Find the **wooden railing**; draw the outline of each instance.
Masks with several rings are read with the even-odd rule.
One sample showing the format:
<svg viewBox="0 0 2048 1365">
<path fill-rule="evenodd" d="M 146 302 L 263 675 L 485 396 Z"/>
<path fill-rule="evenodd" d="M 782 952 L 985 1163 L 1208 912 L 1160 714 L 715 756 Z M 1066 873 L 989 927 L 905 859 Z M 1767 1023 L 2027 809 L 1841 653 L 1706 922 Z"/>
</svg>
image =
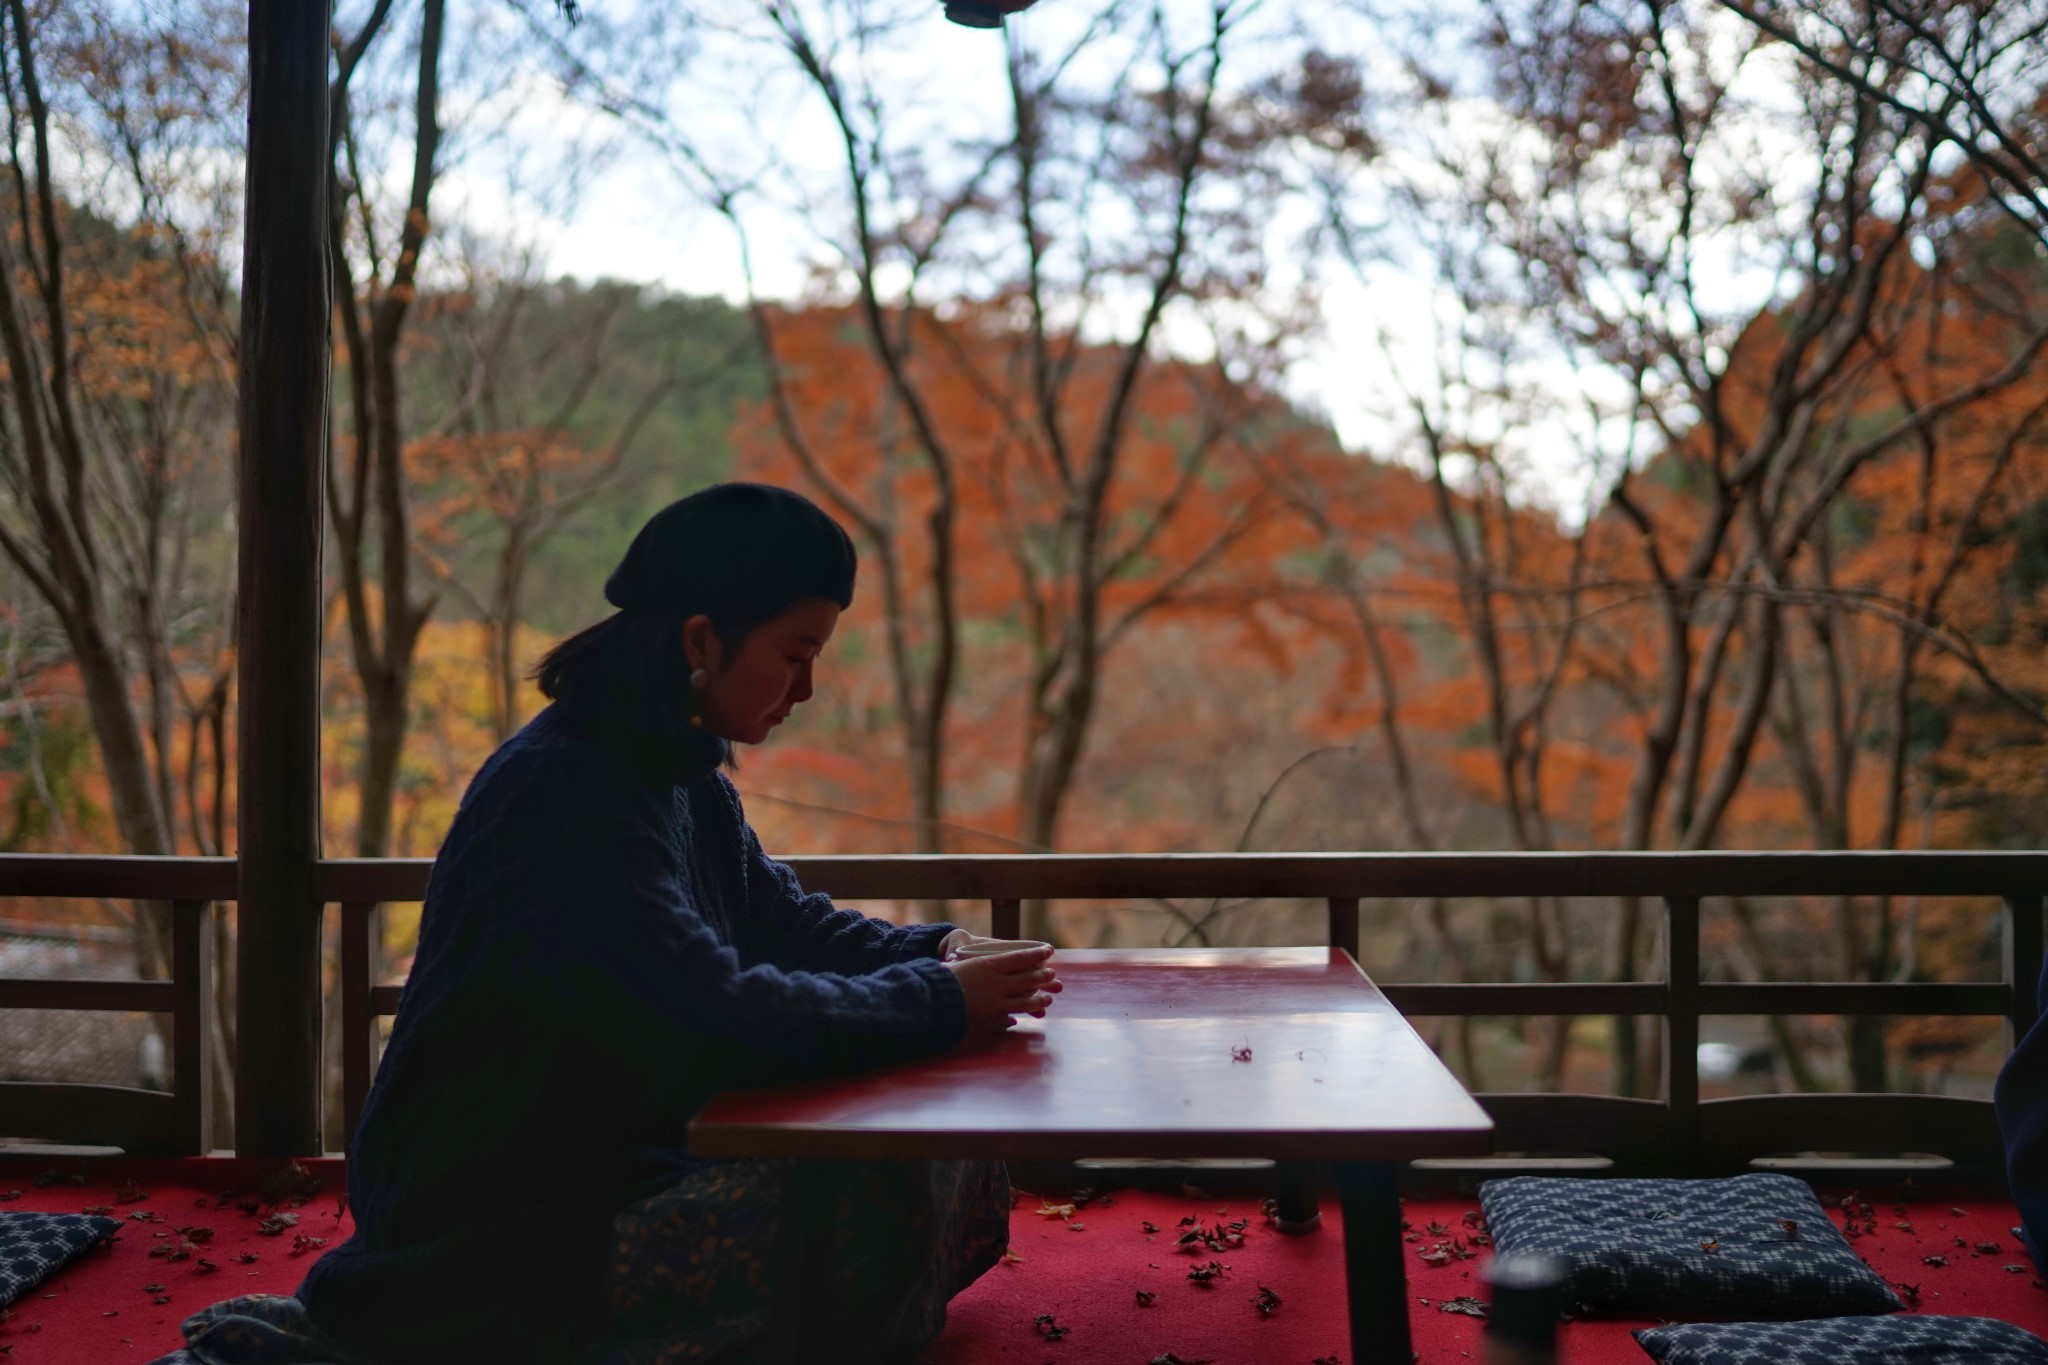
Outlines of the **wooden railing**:
<svg viewBox="0 0 2048 1365">
<path fill-rule="evenodd" d="M 38 1082 L 0 1082 L 0 1135 L 116 1147 L 147 1154 L 203 1153 L 211 1148 L 210 1072 L 205 1063 L 206 1027 L 212 1005 L 212 954 L 207 919 L 210 904 L 235 899 L 236 868 L 234 860 L 0 855 L 0 897 L 75 897 L 168 903 L 171 911 L 171 979 L 159 981 L 0 979 L 0 1008 L 146 1012 L 171 1016 L 173 1090 L 170 1094 L 132 1087 Z"/>
<path fill-rule="evenodd" d="M 1999 1146 L 1989 1102 L 1947 1096 L 1795 1093 L 1700 1101 L 1696 1052 L 1702 1015 L 1950 1015 L 2003 1017 L 2008 1043 L 2033 1022 L 2043 947 L 2043 894 L 2048 891 L 2048 852 L 1075 855 L 790 858 L 804 885 L 854 905 L 864 900 L 984 902 L 992 933 L 1015 937 L 1024 899 L 1315 898 L 1328 905 L 1328 942 L 1358 956 L 1360 902 L 1388 898 L 1638 898 L 1663 904 L 1668 919 L 1663 980 L 1597 983 L 1383 985 L 1391 1002 L 1409 1016 L 1636 1015 L 1663 1019 L 1665 1095 L 1660 1101 L 1565 1094 L 1483 1094 L 1504 1151 L 1599 1154 L 1623 1168 L 1666 1171 L 1729 1168 L 1777 1153 L 1878 1151 L 1936 1153 L 1977 1174 L 1995 1170 Z M 0 1084 L 0 1134 L 112 1144 L 139 1151 L 206 1151 L 202 1021 L 209 1004 L 205 903 L 234 898 L 233 860 L 14 856 L 0 856 L 0 897 L 96 897 L 173 902 L 177 961 L 171 982 L 0 981 L 0 1008 L 150 1010 L 174 1015 L 175 1092 L 171 1096 L 112 1087 Z M 2002 979 L 1978 983 L 1720 983 L 1700 980 L 1699 913 L 1705 897 L 1994 896 L 2002 903 Z M 422 900 L 430 864 L 423 860 L 337 860 L 320 865 L 320 900 L 341 906 L 344 1092 L 351 1131 L 370 1082 L 377 1016 L 396 1012 L 401 988 L 371 981 L 371 912 L 376 904 Z"/>
</svg>

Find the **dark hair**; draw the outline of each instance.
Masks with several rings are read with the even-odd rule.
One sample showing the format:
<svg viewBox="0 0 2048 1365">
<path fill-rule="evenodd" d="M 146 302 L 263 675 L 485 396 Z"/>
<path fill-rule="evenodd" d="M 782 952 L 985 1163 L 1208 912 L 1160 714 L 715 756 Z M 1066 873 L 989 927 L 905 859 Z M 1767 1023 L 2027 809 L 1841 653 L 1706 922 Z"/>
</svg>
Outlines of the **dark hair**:
<svg viewBox="0 0 2048 1365">
<path fill-rule="evenodd" d="M 531 674 L 543 695 L 577 710 L 590 705 L 616 707 L 649 721 L 676 709 L 676 698 L 688 695 L 690 669 L 683 645 L 683 626 L 692 614 L 677 610 L 622 610 L 558 643 L 541 658 Z M 777 614 L 739 608 L 706 613 L 728 660 L 754 630 Z"/>
</svg>

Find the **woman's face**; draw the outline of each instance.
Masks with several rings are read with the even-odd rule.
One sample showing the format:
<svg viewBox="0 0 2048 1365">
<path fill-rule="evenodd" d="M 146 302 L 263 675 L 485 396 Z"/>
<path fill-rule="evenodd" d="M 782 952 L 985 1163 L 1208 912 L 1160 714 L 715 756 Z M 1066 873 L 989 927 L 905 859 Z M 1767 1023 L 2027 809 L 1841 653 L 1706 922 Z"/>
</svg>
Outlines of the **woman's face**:
<svg viewBox="0 0 2048 1365">
<path fill-rule="evenodd" d="M 835 630 L 841 609 L 827 598 L 804 599 L 750 632 L 729 659 L 707 616 L 693 616 L 684 623 L 684 646 L 692 669 L 705 669 L 710 679 L 698 696 L 705 729 L 733 743 L 759 744 L 800 704 L 812 697 L 813 665 Z"/>
</svg>

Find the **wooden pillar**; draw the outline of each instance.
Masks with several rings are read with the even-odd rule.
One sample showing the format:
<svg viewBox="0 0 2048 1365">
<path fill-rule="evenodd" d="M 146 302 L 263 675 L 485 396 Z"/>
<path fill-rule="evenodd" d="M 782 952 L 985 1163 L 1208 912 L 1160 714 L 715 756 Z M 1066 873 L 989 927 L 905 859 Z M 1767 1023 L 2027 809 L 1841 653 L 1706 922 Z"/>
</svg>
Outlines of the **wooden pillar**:
<svg viewBox="0 0 2048 1365">
<path fill-rule="evenodd" d="M 249 0 L 249 102 L 240 354 L 239 573 L 237 745 L 239 883 L 237 1000 L 236 1147 L 246 1157 L 315 1154 L 320 1151 L 320 918 L 315 886 L 319 819 L 318 685 L 323 465 L 329 400 L 328 79 L 331 0 Z"/>
</svg>

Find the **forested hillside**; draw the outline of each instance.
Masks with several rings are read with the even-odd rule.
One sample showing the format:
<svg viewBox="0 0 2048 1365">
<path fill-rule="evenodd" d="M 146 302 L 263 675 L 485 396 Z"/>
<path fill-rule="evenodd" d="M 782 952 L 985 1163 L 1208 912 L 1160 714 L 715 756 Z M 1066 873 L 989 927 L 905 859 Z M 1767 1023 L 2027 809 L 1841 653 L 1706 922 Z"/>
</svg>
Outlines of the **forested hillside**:
<svg viewBox="0 0 2048 1365">
<path fill-rule="evenodd" d="M 644 6 L 568 19 L 491 3 L 340 4 L 333 79 L 334 418 L 327 475 L 322 817 L 328 856 L 431 856 L 474 769 L 539 703 L 525 673 L 551 642 L 602 612 L 601 581 L 645 516 L 681 493 L 734 474 L 801 488 L 844 521 L 862 553 L 860 586 L 806 708 L 737 771 L 754 822 L 773 851 L 1899 848 L 2034 847 L 2048 834 L 2048 208 L 2015 149 L 2040 136 L 2039 35 L 1987 10 L 1969 42 L 1825 5 L 1498 4 L 1473 15 L 1293 14 L 1232 5 L 1042 6 L 985 49 L 837 0 L 726 10 L 704 25 Z M 0 247 L 0 850 L 232 853 L 241 7 L 78 2 L 9 11 L 13 178 Z M 1987 904 L 1869 897 L 1706 907 L 1707 974 L 1735 980 L 1974 980 L 1997 962 Z M 1661 919 L 1651 906 L 1533 899 L 1371 905 L 1371 966 L 1386 979 L 1625 981 L 1655 974 Z M 1980 1085 L 1998 1041 L 1992 1021 L 1724 1020 L 1804 1087 Z M 1475 1083 L 1657 1094 L 1660 1047 L 1633 1019 L 1463 1021 L 1434 1039 Z M 1069 943 L 1291 942 L 1317 933 L 1313 907 L 1165 902 L 1030 906 L 1031 929 Z M 715 301 L 548 253 L 589 224 L 577 196 L 611 173 L 720 270 Z M 1984 83 L 1962 126 L 1924 104 L 1926 70 Z M 121 920 L 145 976 L 164 969 L 161 916 Z M 380 947 L 402 972 L 415 911 L 394 909 Z"/>
</svg>

